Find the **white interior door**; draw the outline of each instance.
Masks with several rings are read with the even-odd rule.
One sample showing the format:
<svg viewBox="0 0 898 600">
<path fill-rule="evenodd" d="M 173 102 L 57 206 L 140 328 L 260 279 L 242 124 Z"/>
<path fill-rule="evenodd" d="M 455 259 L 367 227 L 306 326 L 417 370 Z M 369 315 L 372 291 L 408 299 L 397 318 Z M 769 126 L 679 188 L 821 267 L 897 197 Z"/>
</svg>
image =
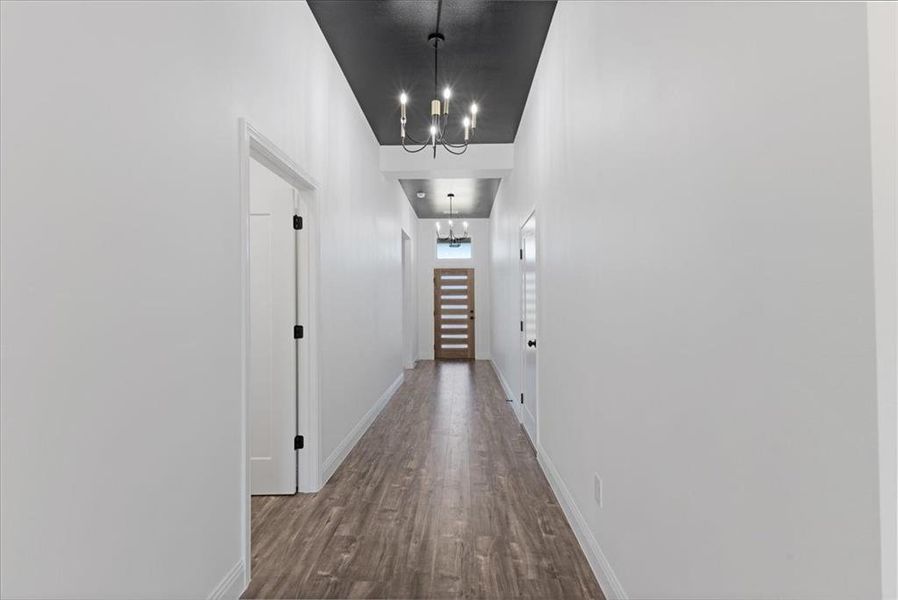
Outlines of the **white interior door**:
<svg viewBox="0 0 898 600">
<path fill-rule="evenodd" d="M 297 344 L 293 334 L 297 310 L 296 285 L 296 232 L 293 227 L 293 217 L 296 212 L 296 192 L 288 183 L 252 159 L 250 165 L 250 280 L 249 437 L 251 463 L 250 486 L 252 495 L 293 494 L 297 491 L 297 458 L 293 440 L 297 430 Z"/>
<path fill-rule="evenodd" d="M 415 363 L 415 341 L 417 337 L 416 323 L 417 315 L 414 300 L 414 274 L 411 250 L 412 246 L 411 240 L 403 230 L 401 239 L 402 245 L 403 324 L 403 356 L 405 368 L 413 368 Z"/>
<path fill-rule="evenodd" d="M 535 445 L 537 441 L 538 398 L 537 393 L 537 328 L 536 229 L 535 215 L 531 215 L 521 230 L 521 268 L 522 336 L 522 413 L 524 426 Z"/>
</svg>

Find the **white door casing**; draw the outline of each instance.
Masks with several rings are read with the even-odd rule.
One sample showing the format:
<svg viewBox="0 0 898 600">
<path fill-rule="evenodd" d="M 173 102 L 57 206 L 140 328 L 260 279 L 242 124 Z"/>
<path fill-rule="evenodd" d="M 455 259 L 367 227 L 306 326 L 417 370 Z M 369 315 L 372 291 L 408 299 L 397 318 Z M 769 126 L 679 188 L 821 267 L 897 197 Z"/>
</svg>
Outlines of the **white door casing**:
<svg viewBox="0 0 898 600">
<path fill-rule="evenodd" d="M 537 389 L 537 312 L 536 227 L 535 214 L 532 214 L 522 226 L 520 235 L 521 263 L 521 319 L 523 323 L 521 339 L 522 349 L 522 378 L 521 387 L 523 395 L 522 404 L 522 414 L 524 427 L 536 447 L 537 445 L 538 402 Z"/>
<path fill-rule="evenodd" d="M 252 495 L 293 494 L 297 491 L 296 453 L 293 444 L 297 429 L 297 344 L 292 332 L 297 319 L 296 268 L 296 232 L 293 227 L 293 216 L 296 212 L 296 191 L 292 186 L 255 160 L 250 160 L 250 287 L 249 420 L 250 472 L 250 490 Z"/>
<path fill-rule="evenodd" d="M 403 230 L 401 234 L 403 315 L 403 355 L 404 369 L 414 368 L 416 357 L 415 344 L 417 337 L 417 318 L 416 303 L 414 302 L 415 286 L 414 266 L 412 258 L 412 238 Z"/>
</svg>

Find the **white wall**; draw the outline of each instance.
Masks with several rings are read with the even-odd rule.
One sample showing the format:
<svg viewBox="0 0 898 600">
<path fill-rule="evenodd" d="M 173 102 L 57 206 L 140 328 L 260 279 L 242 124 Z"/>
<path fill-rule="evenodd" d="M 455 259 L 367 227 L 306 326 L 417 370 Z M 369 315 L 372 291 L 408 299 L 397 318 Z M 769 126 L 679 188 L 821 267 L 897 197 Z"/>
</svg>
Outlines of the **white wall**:
<svg viewBox="0 0 898 600">
<path fill-rule="evenodd" d="M 3 3 L 0 9 L 0 216 L 2 311 L 0 402 L 0 567 L 3 597 L 205 597 L 241 559 L 241 303 L 238 118 L 245 117 L 320 182 L 320 332 L 320 368 L 323 421 L 321 456 L 326 458 L 402 370 L 400 225 L 415 222 L 398 186 L 378 173 L 378 145 L 306 4 L 297 2 L 161 3 Z"/>
<path fill-rule="evenodd" d="M 877 392 L 879 408 L 879 441 L 880 505 L 883 599 L 898 599 L 898 522 L 896 518 L 898 486 L 898 446 L 895 439 L 898 426 L 898 353 L 896 349 L 896 327 L 898 323 L 898 296 L 896 292 L 896 277 L 898 273 L 898 258 L 896 197 L 898 193 L 898 84 L 898 3 L 869 3 L 868 8 L 868 33 L 870 73 L 871 141 L 876 309 Z"/>
<path fill-rule="evenodd" d="M 386 176 L 396 179 L 441 178 L 500 178 L 506 176 L 513 167 L 514 151 L 514 144 L 473 144 L 461 155 L 454 155 L 440 150 L 435 158 L 428 152 L 409 153 L 400 146 L 381 146 L 379 160 L 381 170 Z"/>
<path fill-rule="evenodd" d="M 538 210 L 540 304 L 539 423 L 542 460 L 553 465 L 627 595 L 632 598 L 876 598 L 880 591 L 869 117 L 865 7 L 857 4 L 569 2 L 558 5 L 517 137 L 514 174 L 503 185 L 493 213 L 494 359 L 508 382 L 518 382 L 517 228 L 533 205 Z M 604 508 L 593 501 L 593 474 L 604 479 Z"/>
<path fill-rule="evenodd" d="M 468 219 L 469 226 L 468 230 L 472 240 L 472 260 L 450 259 L 436 260 L 435 225 L 438 220 L 445 225 L 445 219 L 419 219 L 417 256 L 418 266 L 418 358 L 432 360 L 434 356 L 433 321 L 433 269 L 438 268 L 473 268 L 475 272 L 475 359 L 485 360 L 490 358 L 491 307 L 490 240 L 490 226 L 489 219 Z"/>
</svg>

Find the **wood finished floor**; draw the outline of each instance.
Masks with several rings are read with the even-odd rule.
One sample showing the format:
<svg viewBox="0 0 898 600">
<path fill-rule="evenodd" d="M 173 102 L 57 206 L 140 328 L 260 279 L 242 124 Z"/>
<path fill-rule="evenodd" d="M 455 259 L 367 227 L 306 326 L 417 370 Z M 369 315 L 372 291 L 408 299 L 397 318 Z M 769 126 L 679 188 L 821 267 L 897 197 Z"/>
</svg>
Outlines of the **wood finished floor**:
<svg viewBox="0 0 898 600">
<path fill-rule="evenodd" d="M 419 362 L 416 369 L 407 371 L 405 382 L 320 493 L 252 498 L 252 581 L 243 598 L 604 598 L 586 561 L 488 362 Z"/>
</svg>

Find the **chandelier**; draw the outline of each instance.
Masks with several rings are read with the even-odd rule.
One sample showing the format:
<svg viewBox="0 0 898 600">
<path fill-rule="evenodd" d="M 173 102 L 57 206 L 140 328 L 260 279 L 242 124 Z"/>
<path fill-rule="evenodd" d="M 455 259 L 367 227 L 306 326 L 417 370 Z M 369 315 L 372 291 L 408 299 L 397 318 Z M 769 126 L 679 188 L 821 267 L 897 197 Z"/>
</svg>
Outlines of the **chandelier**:
<svg viewBox="0 0 898 600">
<path fill-rule="evenodd" d="M 453 155 L 461 155 L 467 150 L 468 144 L 477 125 L 477 117 L 478 107 L 476 103 L 472 103 L 470 107 L 470 115 L 465 115 L 461 122 L 463 130 L 463 137 L 461 142 L 451 142 L 449 132 L 449 106 L 452 93 L 448 86 L 444 88 L 441 101 L 438 95 L 438 47 L 440 42 L 446 42 L 443 34 L 439 32 L 439 24 L 442 0 L 438 4 L 437 27 L 434 33 L 429 34 L 427 40 L 433 44 L 434 52 L 434 97 L 431 103 L 431 113 L 428 138 L 422 142 L 417 140 L 406 132 L 406 107 L 409 99 L 407 93 L 403 91 L 400 95 L 400 117 L 401 141 L 403 149 L 410 153 L 420 152 L 429 146 L 433 147 L 433 155 L 436 159 L 437 145 L 441 146 Z M 417 146 L 417 148 L 409 148 L 406 144 L 406 140 Z"/>
<path fill-rule="evenodd" d="M 450 206 L 448 224 L 448 231 L 446 235 L 442 235 L 441 226 L 439 222 L 436 223 L 436 235 L 438 243 L 447 243 L 450 247 L 455 248 L 459 247 L 464 243 L 470 243 L 471 239 L 468 234 L 468 225 L 467 221 L 463 222 L 463 232 L 461 236 L 456 236 L 454 232 L 452 219 L 453 213 L 452 203 L 454 197 L 454 193 L 449 193 L 448 195 Z"/>
</svg>

